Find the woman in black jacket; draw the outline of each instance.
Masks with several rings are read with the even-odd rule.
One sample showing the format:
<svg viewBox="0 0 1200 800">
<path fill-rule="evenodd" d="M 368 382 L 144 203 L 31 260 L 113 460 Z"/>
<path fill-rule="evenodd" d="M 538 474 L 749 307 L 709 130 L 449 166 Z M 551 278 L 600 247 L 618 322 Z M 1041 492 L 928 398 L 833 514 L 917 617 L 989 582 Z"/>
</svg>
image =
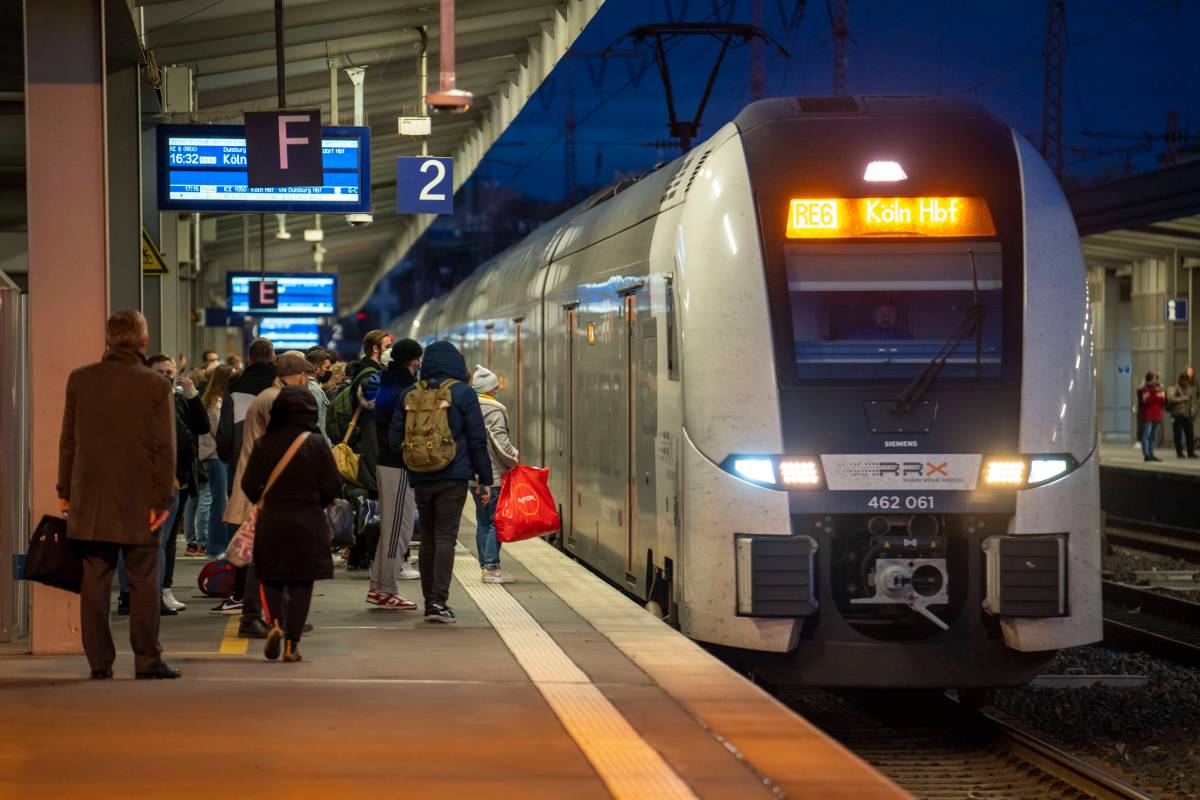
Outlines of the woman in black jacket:
<svg viewBox="0 0 1200 800">
<path fill-rule="evenodd" d="M 333 578 L 329 525 L 323 510 L 339 495 L 341 481 L 329 447 L 317 430 L 317 410 L 315 400 L 306 387 L 286 386 L 272 405 L 269 423 L 262 438 L 256 443 L 243 476 L 242 489 L 252 503 L 264 499 L 257 518 L 254 551 L 254 566 L 260 581 L 264 607 L 270 628 L 264 653 L 268 659 L 277 659 L 285 633 L 284 661 L 301 661 L 298 645 L 310 605 L 314 580 Z M 290 461 L 267 492 L 266 486 L 274 469 L 297 440 L 303 440 Z M 288 604 L 284 609 L 285 590 Z"/>
</svg>

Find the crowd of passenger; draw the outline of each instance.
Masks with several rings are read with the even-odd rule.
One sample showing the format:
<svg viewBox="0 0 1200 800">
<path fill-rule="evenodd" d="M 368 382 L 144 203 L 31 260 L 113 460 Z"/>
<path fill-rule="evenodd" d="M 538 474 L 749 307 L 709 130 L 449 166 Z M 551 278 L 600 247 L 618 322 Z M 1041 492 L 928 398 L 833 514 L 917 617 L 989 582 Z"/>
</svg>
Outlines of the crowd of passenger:
<svg viewBox="0 0 1200 800">
<path fill-rule="evenodd" d="M 1195 443 L 1195 419 L 1200 406 L 1194 369 L 1188 366 L 1172 384 L 1164 389 L 1159 372 L 1148 371 L 1137 393 L 1137 407 L 1139 427 L 1139 440 L 1145 462 L 1162 462 L 1155 454 L 1165 417 L 1169 415 L 1172 423 L 1172 434 L 1177 458 L 1197 458 Z"/>
<path fill-rule="evenodd" d="M 70 538 L 80 543 L 84 569 L 81 602 L 82 637 L 93 679 L 111 678 L 115 654 L 109 622 L 113 573 L 119 577 L 117 614 L 129 616 L 136 678 L 177 678 L 181 673 L 164 663 L 158 637 L 160 617 L 177 615 L 187 608 L 172 591 L 179 538 L 183 537 L 182 557 L 220 562 L 241 527 L 253 524 L 253 557 L 234 573 L 232 593 L 209 610 L 214 615 L 239 615 L 239 637 L 265 640 L 265 657 L 299 662 L 315 581 L 332 578 L 337 566 L 370 568 L 365 605 L 380 611 L 412 611 L 421 607 L 427 623 L 455 623 L 448 601 L 460 518 L 469 493 L 475 499 L 477 548 L 482 582 L 507 583 L 513 579 L 501 570 L 494 520 L 500 476 L 518 463 L 497 376 L 480 365 L 470 372 L 463 356 L 449 341 L 423 346 L 378 330 L 365 335 L 361 356 L 347 363 L 325 348 L 277 353 L 267 338 L 251 341 L 245 359 L 206 350 L 193 370 L 182 356 L 147 355 L 148 329 L 140 312 L 123 310 L 107 320 L 104 359 L 70 374 L 60 452 L 58 491 Z M 346 500 L 354 516 L 355 546 L 339 553 L 332 546 L 328 507 Z M 400 591 L 403 581 L 419 581 L 421 605 Z"/>
</svg>

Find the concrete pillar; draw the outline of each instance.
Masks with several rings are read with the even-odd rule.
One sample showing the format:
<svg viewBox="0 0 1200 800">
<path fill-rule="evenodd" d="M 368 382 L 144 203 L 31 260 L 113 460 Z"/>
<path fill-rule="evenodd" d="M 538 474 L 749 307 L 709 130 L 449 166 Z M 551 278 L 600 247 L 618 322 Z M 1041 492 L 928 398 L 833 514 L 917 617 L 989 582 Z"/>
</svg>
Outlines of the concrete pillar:
<svg viewBox="0 0 1200 800">
<path fill-rule="evenodd" d="M 29 276 L 32 520 L 58 512 L 56 491 L 59 438 L 67 377 L 72 370 L 102 356 L 104 323 L 108 312 L 108 236 L 106 166 L 104 0 L 56 0 L 56 2 L 25 2 L 26 81 L 25 86 Z M 31 650 L 36 654 L 81 653 L 78 596 L 36 584 L 32 594 Z"/>
<path fill-rule="evenodd" d="M 141 167 L 140 69 L 134 64 L 112 72 L 106 80 L 108 176 L 109 283 L 110 302 L 113 309 L 142 308 L 141 244 L 142 194 Z"/>
</svg>

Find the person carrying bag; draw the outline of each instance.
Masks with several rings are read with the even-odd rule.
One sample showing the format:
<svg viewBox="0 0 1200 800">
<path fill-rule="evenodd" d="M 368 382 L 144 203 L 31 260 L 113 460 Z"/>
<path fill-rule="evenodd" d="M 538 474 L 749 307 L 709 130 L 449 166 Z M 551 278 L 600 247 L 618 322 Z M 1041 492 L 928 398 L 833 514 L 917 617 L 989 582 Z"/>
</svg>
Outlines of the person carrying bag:
<svg viewBox="0 0 1200 800">
<path fill-rule="evenodd" d="M 226 550 L 226 560 L 237 567 L 244 567 L 250 564 L 253 558 L 254 544 L 258 514 L 263 505 L 265 497 L 306 439 L 308 434 L 301 434 L 296 438 L 270 475 L 264 490 L 263 495 L 253 507 L 246 519 L 238 529 Z"/>
</svg>

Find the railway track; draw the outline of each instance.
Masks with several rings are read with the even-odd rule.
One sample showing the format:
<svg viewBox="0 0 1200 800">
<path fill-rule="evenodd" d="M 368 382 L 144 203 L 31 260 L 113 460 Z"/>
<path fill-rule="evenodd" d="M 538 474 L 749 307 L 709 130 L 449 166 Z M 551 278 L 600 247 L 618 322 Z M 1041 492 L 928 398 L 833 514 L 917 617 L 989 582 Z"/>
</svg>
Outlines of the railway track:
<svg viewBox="0 0 1200 800">
<path fill-rule="evenodd" d="M 819 727 L 921 800 L 960 800 L 964 798 L 1017 800 L 1096 799 L 1144 800 L 1151 797 L 1097 768 L 986 713 L 964 708 L 942 695 L 894 693 L 835 693 L 807 689 L 778 691 L 779 697 Z"/>
<path fill-rule="evenodd" d="M 1105 536 L 1110 545 L 1119 545 L 1143 551 L 1161 554 L 1200 563 L 1200 530 L 1112 516 L 1108 516 L 1106 521 Z"/>
<path fill-rule="evenodd" d="M 1168 658 L 1191 666 L 1200 667 L 1200 604 L 1127 584 L 1110 581 L 1103 581 L 1104 609 L 1104 634 L 1106 643 L 1119 648 L 1140 650 Z"/>
</svg>

